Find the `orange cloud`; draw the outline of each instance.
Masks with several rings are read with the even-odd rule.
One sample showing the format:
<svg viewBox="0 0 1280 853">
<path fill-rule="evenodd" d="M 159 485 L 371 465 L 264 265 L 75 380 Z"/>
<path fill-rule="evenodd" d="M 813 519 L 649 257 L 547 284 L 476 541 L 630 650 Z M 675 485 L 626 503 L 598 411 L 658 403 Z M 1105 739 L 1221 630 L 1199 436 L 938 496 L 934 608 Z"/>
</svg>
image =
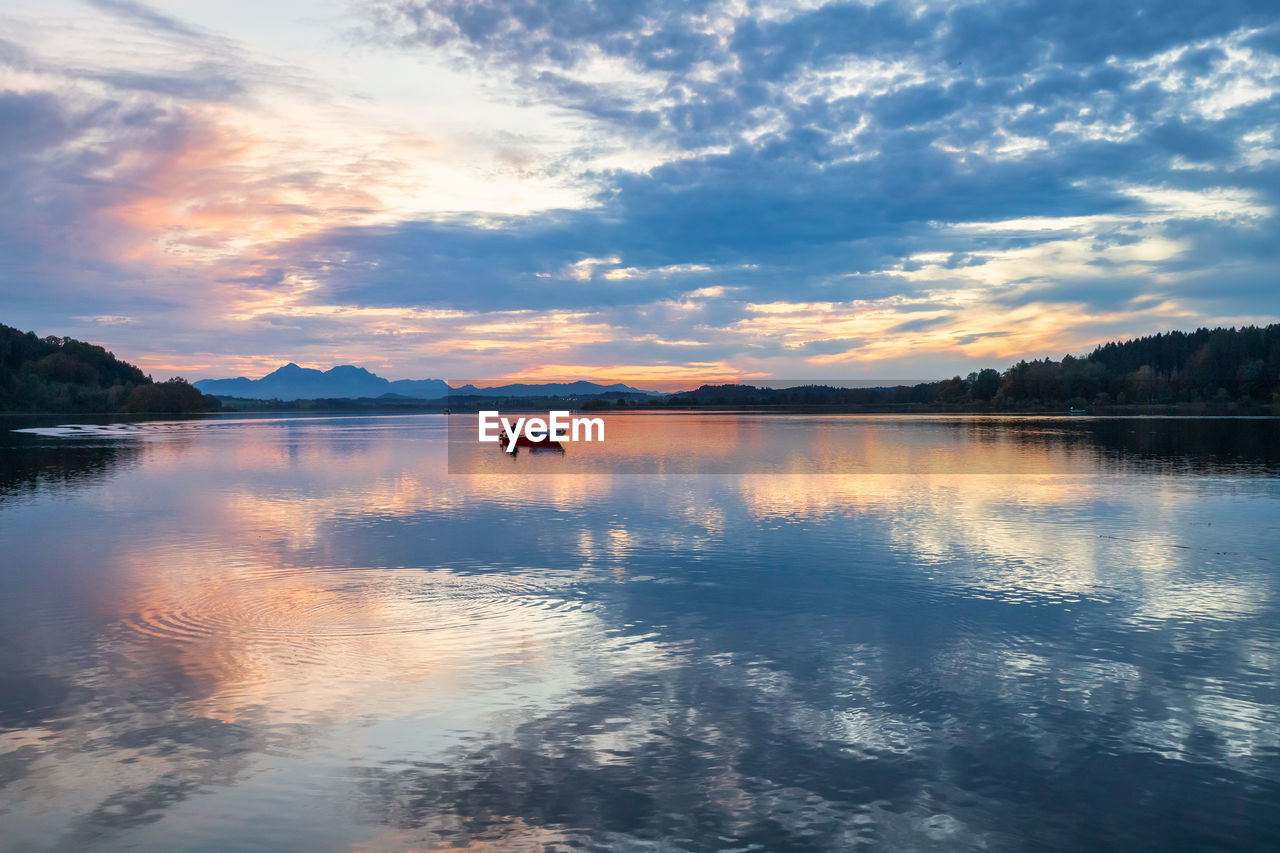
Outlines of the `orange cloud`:
<svg viewBox="0 0 1280 853">
<path fill-rule="evenodd" d="M 129 227 L 134 237 L 122 251 L 122 260 L 143 260 L 164 265 L 198 263 L 243 256 L 246 252 L 339 224 L 372 221 L 385 207 L 372 189 L 398 171 L 398 164 L 375 159 L 326 169 L 310 161 L 319 152 L 285 152 L 278 141 L 267 138 L 243 116 L 221 107 L 175 107 L 171 122 L 176 138 L 125 152 L 102 176 L 119 196 L 103 212 Z"/>
</svg>

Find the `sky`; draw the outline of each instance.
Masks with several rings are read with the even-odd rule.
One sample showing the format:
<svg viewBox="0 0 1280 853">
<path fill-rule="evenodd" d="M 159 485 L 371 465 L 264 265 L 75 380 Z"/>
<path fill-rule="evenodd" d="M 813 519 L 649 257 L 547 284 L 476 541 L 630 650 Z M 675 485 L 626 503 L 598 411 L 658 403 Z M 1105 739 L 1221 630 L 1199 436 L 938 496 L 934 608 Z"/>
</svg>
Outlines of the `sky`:
<svg viewBox="0 0 1280 853">
<path fill-rule="evenodd" d="M 319 368 L 352 362 L 389 378 L 483 377 L 631 379 L 936 378 L 1033 358 L 1085 352 L 1105 341 L 1169 330 L 1280 321 L 1280 6 L 1275 0 L 886 2 L 657 2 L 653 0 L 253 0 L 9 0 L 0 11 L 0 323 L 100 343 L 159 378 L 258 377 L 288 361 Z"/>
</svg>

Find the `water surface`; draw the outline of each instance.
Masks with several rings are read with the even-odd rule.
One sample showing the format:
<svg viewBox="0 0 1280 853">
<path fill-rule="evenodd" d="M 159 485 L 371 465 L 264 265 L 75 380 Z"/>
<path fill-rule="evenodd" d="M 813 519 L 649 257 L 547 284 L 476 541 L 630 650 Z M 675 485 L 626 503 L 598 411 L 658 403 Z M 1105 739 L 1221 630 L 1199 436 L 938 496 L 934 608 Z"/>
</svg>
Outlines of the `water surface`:
<svg viewBox="0 0 1280 853">
<path fill-rule="evenodd" d="M 4 850 L 388 850 L 405 849 L 928 850 L 1273 850 L 1280 842 L 1280 569 L 1280 427 L 1274 419 L 873 418 L 670 413 L 611 419 L 617 443 L 558 455 L 450 454 L 445 417 L 227 418 L 66 430 L 55 421 L 8 423 L 0 443 L 0 842 Z"/>
</svg>

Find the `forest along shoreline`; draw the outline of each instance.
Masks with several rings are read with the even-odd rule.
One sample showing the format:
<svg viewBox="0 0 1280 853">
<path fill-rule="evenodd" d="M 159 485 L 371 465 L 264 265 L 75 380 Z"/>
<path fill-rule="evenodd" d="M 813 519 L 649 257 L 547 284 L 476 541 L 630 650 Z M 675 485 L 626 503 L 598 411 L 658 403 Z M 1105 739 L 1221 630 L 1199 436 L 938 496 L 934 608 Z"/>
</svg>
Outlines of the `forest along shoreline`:
<svg viewBox="0 0 1280 853">
<path fill-rule="evenodd" d="M 586 411 L 725 411 L 896 414 L 1051 414 L 1230 416 L 1280 416 L 1280 323 L 1262 327 L 1176 331 L 1101 345 L 1085 356 L 1019 362 L 1001 371 L 991 367 L 948 379 L 906 385 L 849 388 L 817 383 L 781 389 L 745 384 L 705 384 L 696 389 L 668 394 L 644 392 L 500 396 L 461 394 L 425 399 L 397 395 L 279 400 L 250 399 L 204 394 L 180 376 L 160 383 L 102 347 L 67 337 L 42 337 L 0 324 L 0 413 L 164 416 L 206 413 L 375 412 L 392 413 L 537 409 L 549 406 Z"/>
</svg>

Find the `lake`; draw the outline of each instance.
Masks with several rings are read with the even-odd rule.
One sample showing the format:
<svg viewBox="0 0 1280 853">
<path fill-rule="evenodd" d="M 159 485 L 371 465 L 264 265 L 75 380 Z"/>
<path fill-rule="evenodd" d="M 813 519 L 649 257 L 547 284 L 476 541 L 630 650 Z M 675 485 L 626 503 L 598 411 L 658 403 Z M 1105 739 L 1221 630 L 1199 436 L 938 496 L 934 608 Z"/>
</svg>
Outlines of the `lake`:
<svg viewBox="0 0 1280 853">
<path fill-rule="evenodd" d="M 33 850 L 1084 850 L 1275 850 L 1280 842 L 1280 427 L 1276 419 L 1043 418 L 638 413 L 610 416 L 604 444 L 512 456 L 473 442 L 474 417 L 242 417 L 61 427 L 66 417 L 0 421 L 0 850 Z"/>
</svg>

